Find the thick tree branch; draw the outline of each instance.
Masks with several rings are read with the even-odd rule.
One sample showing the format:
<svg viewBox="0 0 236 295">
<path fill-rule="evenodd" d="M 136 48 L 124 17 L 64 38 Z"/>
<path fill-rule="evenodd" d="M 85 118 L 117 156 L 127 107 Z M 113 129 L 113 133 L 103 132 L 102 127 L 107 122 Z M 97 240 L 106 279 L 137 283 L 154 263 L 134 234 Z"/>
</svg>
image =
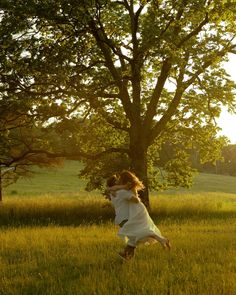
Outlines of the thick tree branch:
<svg viewBox="0 0 236 295">
<path fill-rule="evenodd" d="M 97 28 L 95 23 L 91 16 L 90 18 L 90 22 L 89 23 L 91 31 L 93 35 L 97 42 L 97 43 L 101 50 L 105 59 L 106 65 L 110 72 L 115 82 L 119 89 L 119 97 L 122 103 L 127 116 L 131 121 L 134 120 L 134 116 L 132 112 L 132 107 L 128 91 L 126 86 L 126 82 L 123 82 L 122 77 L 116 68 L 112 59 L 110 49 L 106 43 L 104 41 L 104 32 L 101 31 L 101 29 Z"/>
<path fill-rule="evenodd" d="M 156 85 L 153 91 L 152 96 L 148 105 L 145 118 L 144 121 L 144 128 L 149 129 L 151 125 L 153 118 L 156 114 L 156 110 L 162 91 L 165 83 L 168 77 L 171 67 L 171 60 L 172 59 L 168 58 L 163 62 L 160 75 L 158 78 Z"/>
<path fill-rule="evenodd" d="M 141 122 L 140 118 L 141 110 L 141 96 L 140 98 L 141 90 L 141 66 L 143 63 L 143 58 L 141 54 L 140 54 L 138 38 L 137 39 L 138 27 L 138 19 L 141 12 L 142 5 L 140 7 L 136 13 L 134 13 L 134 4 L 132 0 L 130 3 L 129 15 L 130 17 L 130 25 L 132 38 L 133 50 L 132 48 L 133 53 L 133 57 L 131 63 L 131 79 L 133 94 L 133 107 L 136 119 L 136 123 L 139 119 L 139 125 Z"/>
<path fill-rule="evenodd" d="M 101 22 L 99 22 L 100 28 L 102 30 L 104 38 L 103 42 L 107 44 L 110 48 L 114 54 L 118 56 L 120 60 L 122 66 L 125 67 L 125 60 L 129 62 L 130 64 L 131 60 L 129 57 L 122 53 L 121 49 L 115 45 L 115 43 L 111 40 L 113 39 L 109 39 Z M 125 71 L 125 68 L 124 69 Z"/>
<path fill-rule="evenodd" d="M 8 127 L 0 129 L 0 132 L 3 132 L 13 130 L 18 128 L 27 127 L 30 125 L 27 123 L 23 124 L 22 122 L 22 124 L 18 124 L 15 126 Z"/>
<path fill-rule="evenodd" d="M 176 90 L 175 95 L 168 108 L 164 115 L 162 117 L 151 130 L 149 139 L 149 143 L 152 144 L 157 136 L 163 131 L 166 125 L 169 121 L 175 112 L 179 104 L 183 94 L 184 90 L 185 89 L 181 87 L 180 86 L 178 90 Z"/>
<path fill-rule="evenodd" d="M 212 60 L 209 56 L 209 59 L 205 62 L 203 63 L 201 67 L 199 67 L 199 70 L 198 70 L 193 74 L 191 78 L 190 78 L 184 83 L 186 86 L 185 88 L 189 87 L 190 85 L 194 83 L 194 82 L 200 74 L 201 74 L 210 66 L 214 63 L 214 59 L 216 58 L 212 57 Z M 219 56 L 223 56 L 227 53 L 223 51 L 220 52 L 216 55 Z"/>
<path fill-rule="evenodd" d="M 71 153 L 65 151 L 57 153 L 51 152 L 46 150 L 36 149 L 28 150 L 21 154 L 20 156 L 12 158 L 12 159 L 3 163 L 6 167 L 9 167 L 14 164 L 25 159 L 27 156 L 32 155 L 43 154 L 47 156 L 49 158 L 64 158 L 81 160 L 83 158 L 94 160 L 98 159 L 107 154 L 112 153 L 124 153 L 128 154 L 130 150 L 123 148 L 108 148 L 107 150 L 94 154 L 82 152 L 82 151 Z"/>
<path fill-rule="evenodd" d="M 187 52 L 184 59 L 184 63 L 181 69 L 180 70 L 179 75 L 177 81 L 177 88 L 175 94 L 175 95 L 168 108 L 164 115 L 162 117 L 151 130 L 149 139 L 151 144 L 154 140 L 161 132 L 164 128 L 175 112 L 180 102 L 182 96 L 185 89 L 182 82 L 184 78 L 185 69 L 189 59 L 189 52 Z"/>
<path fill-rule="evenodd" d="M 178 48 L 180 48 L 185 42 L 189 40 L 194 36 L 195 36 L 199 33 L 200 33 L 204 25 L 208 23 L 209 20 L 208 15 L 209 14 L 206 14 L 205 19 L 191 32 L 180 41 L 177 45 Z"/>
<path fill-rule="evenodd" d="M 126 125 L 125 127 L 121 122 L 115 120 L 114 116 L 111 114 L 110 114 L 103 109 L 102 108 L 98 108 L 97 110 L 103 117 L 108 123 L 117 129 L 120 130 L 127 132 L 129 131 L 129 129 Z"/>
<path fill-rule="evenodd" d="M 195 74 L 193 74 L 191 78 L 184 82 L 182 82 L 183 80 L 184 74 L 184 70 L 183 68 L 180 72 L 179 77 L 177 81 L 177 88 L 175 94 L 175 95 L 168 108 L 164 115 L 162 117 L 156 124 L 151 131 L 150 138 L 150 143 L 152 143 L 157 136 L 163 131 L 166 125 L 171 118 L 174 114 L 180 102 L 182 96 L 184 92 L 189 86 L 193 84 L 200 74 L 201 74 L 210 66 L 214 63 L 215 59 L 209 57 L 207 61 L 203 63 L 203 64 Z M 223 49 L 214 56 L 221 57 L 227 54 L 229 51 L 233 46 L 233 45 L 228 48 Z"/>
<path fill-rule="evenodd" d="M 122 78 L 118 71 L 117 70 L 112 59 L 109 47 L 108 46 L 104 40 L 104 33 L 101 29 L 96 27 L 96 25 L 94 21 L 91 16 L 89 24 L 91 31 L 99 46 L 103 54 L 105 59 L 105 63 L 111 74 L 117 85 L 120 86 Z"/>
<path fill-rule="evenodd" d="M 119 94 L 117 93 L 111 93 L 101 92 L 97 92 L 96 95 L 97 97 L 106 98 L 119 98 Z"/>
</svg>

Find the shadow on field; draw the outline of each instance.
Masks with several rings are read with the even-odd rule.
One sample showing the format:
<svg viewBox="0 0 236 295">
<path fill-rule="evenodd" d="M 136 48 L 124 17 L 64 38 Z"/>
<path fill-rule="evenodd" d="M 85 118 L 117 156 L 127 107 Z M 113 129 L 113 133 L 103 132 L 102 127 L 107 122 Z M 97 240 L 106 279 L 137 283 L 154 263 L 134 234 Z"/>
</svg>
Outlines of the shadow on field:
<svg viewBox="0 0 236 295">
<path fill-rule="evenodd" d="M 114 217 L 114 211 L 110 208 L 103 208 L 94 204 L 90 205 L 84 205 L 78 204 L 73 206 L 70 204 L 50 204 L 44 205 L 31 203 L 29 204 L 21 204 L 15 205 L 2 203 L 0 206 L 0 227 L 10 227 L 33 226 L 59 225 L 62 226 L 76 226 L 84 224 L 88 225 L 91 224 L 99 224 L 113 221 Z"/>
<path fill-rule="evenodd" d="M 166 223 L 167 219 L 169 224 L 170 222 L 170 225 L 173 221 L 174 223 L 178 222 L 182 223 L 194 221 L 200 221 L 204 220 L 208 221 L 215 220 L 223 220 L 227 219 L 236 218 L 236 212 L 232 211 L 202 211 L 197 211 L 191 210 L 187 211 L 183 210 L 178 210 L 180 211 L 175 211 L 170 213 L 160 212 L 157 214 L 153 213 L 149 214 L 152 216 L 153 220 L 158 221 L 158 223 L 162 222 Z"/>
<path fill-rule="evenodd" d="M 45 226 L 49 225 L 68 226 L 90 225 L 95 224 L 104 224 L 113 222 L 114 218 L 114 213 L 113 209 L 109 207 L 103 208 L 100 203 L 95 202 L 91 204 L 79 203 L 71 203 L 67 204 L 55 203 L 51 204 L 47 203 L 42 204 L 40 203 L 22 203 L 18 204 L 14 203 L 4 203 L 0 204 L 0 227 L 11 227 L 34 226 Z M 160 209 L 151 211 L 150 214 L 155 222 L 160 223 L 165 222 L 165 224 L 178 223 L 182 223 L 194 221 L 211 220 L 222 220 L 236 217 L 236 211 L 225 211 L 221 209 L 204 208 L 198 209 L 200 208 L 176 208 L 173 210 L 164 210 Z"/>
</svg>

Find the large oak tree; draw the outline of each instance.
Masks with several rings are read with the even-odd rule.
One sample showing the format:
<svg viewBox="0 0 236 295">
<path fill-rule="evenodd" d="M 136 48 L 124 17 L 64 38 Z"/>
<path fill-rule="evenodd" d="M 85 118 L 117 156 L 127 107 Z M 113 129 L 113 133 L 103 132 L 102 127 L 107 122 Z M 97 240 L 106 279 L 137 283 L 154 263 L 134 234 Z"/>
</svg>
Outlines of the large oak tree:
<svg viewBox="0 0 236 295">
<path fill-rule="evenodd" d="M 156 181 L 150 175 L 157 172 L 150 168 L 156 163 L 162 144 L 166 142 L 173 144 L 175 148 L 175 157 L 166 163 L 163 175 L 164 183 L 175 185 L 187 185 L 191 175 L 187 150 L 195 148 L 201 151 L 202 161 L 215 160 L 219 155 L 222 140 L 217 138 L 217 127 L 214 120 L 220 113 L 221 106 L 226 105 L 233 111 L 235 102 L 234 94 L 235 86 L 230 80 L 222 66 L 229 53 L 235 54 L 235 8 L 234 1 L 189 0 L 146 0 L 57 0 L 28 1 L 14 0 L 1 1 L 1 101 L 17 101 L 28 106 L 28 114 L 48 123 L 52 122 L 51 127 L 68 143 L 69 151 L 64 146 L 57 154 L 70 154 L 72 158 L 88 159 L 83 174 L 89 176 L 96 184 L 96 175 L 105 175 L 107 171 L 118 170 L 116 165 L 132 169 L 143 181 L 147 188 L 143 195 L 143 200 L 148 206 L 148 187 Z"/>
</svg>

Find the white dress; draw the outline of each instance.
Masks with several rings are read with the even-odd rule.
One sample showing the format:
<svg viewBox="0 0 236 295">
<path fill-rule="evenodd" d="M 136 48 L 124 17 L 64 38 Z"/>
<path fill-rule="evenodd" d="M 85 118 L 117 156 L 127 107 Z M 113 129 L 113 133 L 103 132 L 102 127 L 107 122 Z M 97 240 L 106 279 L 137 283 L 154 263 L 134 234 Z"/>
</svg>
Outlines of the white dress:
<svg viewBox="0 0 236 295">
<path fill-rule="evenodd" d="M 111 194 L 110 195 L 111 202 L 114 207 L 115 211 L 115 224 L 119 224 L 125 220 L 129 219 L 130 210 L 129 207 L 130 200 L 133 195 L 134 195 L 133 192 L 124 189 L 120 189 L 115 192 L 115 195 Z"/>
<path fill-rule="evenodd" d="M 119 229 L 118 236 L 123 239 L 127 243 L 134 246 L 141 243 L 150 244 L 156 243 L 158 241 L 163 245 L 166 243 L 167 239 L 163 237 L 160 231 L 154 223 L 149 214 L 146 208 L 142 202 L 136 203 L 128 200 L 127 205 L 129 208 L 129 214 L 128 221 Z"/>
</svg>

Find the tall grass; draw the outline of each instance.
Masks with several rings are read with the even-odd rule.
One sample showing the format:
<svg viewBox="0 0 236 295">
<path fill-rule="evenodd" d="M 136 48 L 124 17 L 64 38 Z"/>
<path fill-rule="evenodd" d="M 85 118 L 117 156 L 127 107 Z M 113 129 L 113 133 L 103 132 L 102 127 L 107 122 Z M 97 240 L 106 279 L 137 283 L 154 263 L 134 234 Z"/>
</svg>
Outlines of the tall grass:
<svg viewBox="0 0 236 295">
<path fill-rule="evenodd" d="M 176 295 L 236 295 L 236 185 L 235 178 L 226 177 L 225 179 L 210 175 L 199 175 L 197 182 L 191 191 L 181 190 L 162 193 L 153 193 L 151 197 L 151 216 L 163 234 L 171 240 L 172 250 L 167 252 L 159 245 L 139 246 L 134 259 L 127 263 L 120 260 L 117 254 L 124 246 L 116 235 L 118 228 L 113 224 L 114 212 L 111 207 L 103 207 L 107 202 L 97 193 L 89 194 L 82 190 L 82 182 L 75 177 L 76 163 L 66 164 L 64 177 L 53 171 L 47 171 L 31 181 L 23 180 L 5 191 L 4 201 L 0 205 L 0 295 L 102 295 L 106 294 L 123 295 L 165 295 L 169 294 Z"/>
<path fill-rule="evenodd" d="M 1 226 L 0 239 L 0 294 L 7 295 L 25 294 L 29 295 L 40 294 L 74 294 L 184 294 L 198 295 L 203 294 L 223 294 L 232 295 L 236 294 L 236 218 L 236 195 L 224 195 L 208 194 L 204 196 L 168 196 L 151 199 L 152 209 L 151 215 L 164 235 L 169 237 L 173 245 L 172 251 L 165 251 L 158 244 L 149 247 L 141 246 L 137 249 L 135 259 L 127 263 L 123 263 L 116 254 L 124 245 L 116 236 L 117 229 L 112 223 L 113 213 L 111 208 L 102 208 L 105 201 L 99 198 L 91 198 L 78 200 L 62 198 L 33 198 L 25 200 L 19 199 L 6 199 L 0 207 Z"/>
<path fill-rule="evenodd" d="M 6 198 L 4 202 L 0 206 L 0 225 L 4 226 L 41 225 L 47 225 L 51 224 L 62 225 L 79 225 L 84 223 L 88 224 L 99 223 L 103 220 L 105 221 L 113 219 L 114 213 L 112 207 L 103 207 L 106 203 L 101 196 L 99 199 L 94 197 L 73 199 L 64 197 L 57 198 L 48 196 L 39 196 L 41 197 L 23 198 Z"/>
<path fill-rule="evenodd" d="M 53 295 L 60 294 L 182 294 L 235 294 L 236 288 L 236 241 L 232 238 L 235 234 L 235 219 L 234 225 L 229 222 L 217 227 L 202 223 L 200 226 L 192 226 L 190 221 L 186 224 L 173 223 L 168 225 L 158 224 L 163 233 L 171 238 L 174 248 L 169 252 L 164 250 L 158 245 L 138 248 L 135 259 L 127 263 L 122 263 L 117 256 L 116 252 L 122 248 L 122 244 L 115 236 L 116 229 L 112 224 L 68 227 L 53 226 L 43 227 L 30 227 L 6 229 L 1 232 L 0 247 L 1 252 L 0 263 L 1 270 L 0 285 L 0 294 L 49 294 Z"/>
<path fill-rule="evenodd" d="M 65 196 L 58 198 L 47 195 L 46 196 L 21 198 L 23 197 L 13 198 L 7 197 L 4 202 L 0 205 L 0 224 L 1 226 L 46 225 L 52 224 L 57 225 L 72 225 L 76 226 L 82 224 L 99 224 L 113 221 L 114 215 L 114 211 L 109 202 L 104 200 L 102 196 L 83 198 L 69 198 Z M 208 193 L 203 195 L 177 195 L 153 196 L 151 199 L 151 211 L 150 213 L 154 220 L 171 223 L 172 221 L 185 222 L 190 218 L 191 222 L 203 219 L 222 219 L 234 217 L 236 210 L 236 195 L 212 193 Z"/>
</svg>

